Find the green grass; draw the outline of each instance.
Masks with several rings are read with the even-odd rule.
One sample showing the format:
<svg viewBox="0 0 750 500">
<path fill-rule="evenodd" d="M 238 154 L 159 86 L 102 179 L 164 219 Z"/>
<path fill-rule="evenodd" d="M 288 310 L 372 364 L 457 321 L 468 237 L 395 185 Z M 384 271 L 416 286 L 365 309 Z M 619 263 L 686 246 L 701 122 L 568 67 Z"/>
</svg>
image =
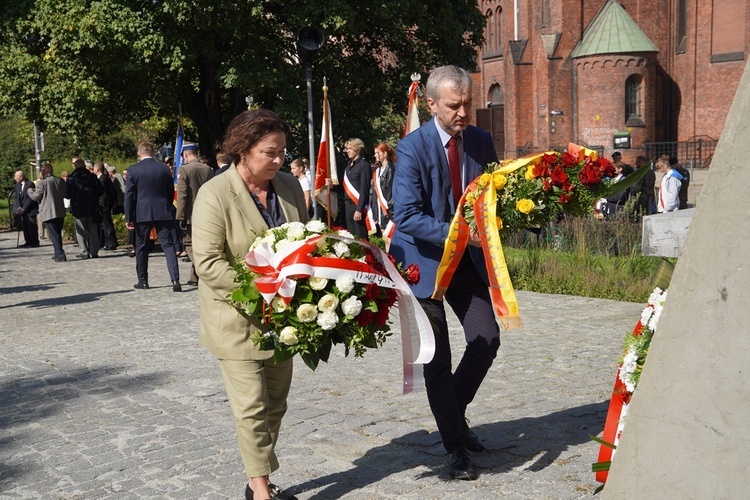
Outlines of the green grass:
<svg viewBox="0 0 750 500">
<path fill-rule="evenodd" d="M 546 228 L 537 235 L 526 231 L 504 235 L 504 250 L 511 278 L 516 289 L 544 293 L 565 294 L 637 302 L 645 302 L 653 289 L 652 279 L 661 263 L 662 258 L 641 256 L 641 225 L 639 221 L 622 217 L 608 221 L 585 218 L 565 219 Z"/>
</svg>

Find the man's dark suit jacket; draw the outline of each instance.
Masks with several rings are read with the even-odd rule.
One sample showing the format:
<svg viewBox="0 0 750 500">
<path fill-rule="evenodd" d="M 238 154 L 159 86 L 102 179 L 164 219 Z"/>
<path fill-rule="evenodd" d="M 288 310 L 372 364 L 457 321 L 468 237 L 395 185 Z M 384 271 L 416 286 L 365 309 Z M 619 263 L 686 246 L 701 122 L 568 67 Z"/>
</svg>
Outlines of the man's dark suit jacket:
<svg viewBox="0 0 750 500">
<path fill-rule="evenodd" d="M 109 211 L 115 206 L 116 200 L 116 194 L 113 182 L 108 174 L 104 173 L 99 176 L 98 180 L 102 186 L 103 190 L 102 194 L 99 197 L 99 205 L 102 211 Z"/>
<path fill-rule="evenodd" d="M 442 256 L 444 244 L 455 209 L 452 193 L 451 178 L 445 149 L 433 119 L 405 137 L 398 143 L 396 164 L 393 187 L 394 217 L 397 227 L 388 252 L 405 265 L 414 263 L 419 266 L 421 278 L 418 284 L 412 287 L 414 294 L 419 298 L 429 298 L 434 290 L 437 269 Z M 486 164 L 498 161 L 492 138 L 488 132 L 470 125 L 463 133 L 464 160 L 468 183 L 481 174 Z M 486 280 L 487 273 L 481 248 L 469 246 L 468 249 L 477 270 Z"/>
<path fill-rule="evenodd" d="M 85 168 L 77 168 L 69 176 L 67 182 L 67 190 L 66 197 L 70 199 L 71 214 L 76 218 L 95 217 L 99 216 L 99 197 L 103 191 L 103 187 L 94 174 L 89 171 Z"/>
<path fill-rule="evenodd" d="M 29 197 L 27 190 L 35 187 L 35 184 L 31 181 L 27 179 L 24 183 L 23 189 L 21 189 L 21 183 L 16 183 L 15 190 L 16 199 L 12 208 L 13 214 L 16 215 L 18 208 L 23 208 L 24 213 L 32 217 L 37 215 L 38 211 L 38 203 Z"/>
<path fill-rule="evenodd" d="M 147 157 L 128 168 L 128 173 L 125 196 L 125 212 L 126 222 L 140 223 L 147 222 L 174 220 L 174 184 L 168 166 L 151 158 Z"/>
</svg>

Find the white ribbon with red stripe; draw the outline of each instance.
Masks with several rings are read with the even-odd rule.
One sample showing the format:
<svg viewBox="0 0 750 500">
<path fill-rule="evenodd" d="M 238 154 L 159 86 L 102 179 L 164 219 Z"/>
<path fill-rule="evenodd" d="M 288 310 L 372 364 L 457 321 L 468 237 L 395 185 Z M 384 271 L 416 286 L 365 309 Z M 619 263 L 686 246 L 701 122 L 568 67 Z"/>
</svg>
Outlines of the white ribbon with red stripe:
<svg viewBox="0 0 750 500">
<path fill-rule="evenodd" d="M 295 278 L 319 277 L 333 280 L 350 275 L 355 282 L 376 284 L 383 287 L 396 289 L 402 338 L 403 356 L 403 393 L 410 393 L 423 387 L 421 370 L 414 370 L 413 364 L 424 364 L 431 361 L 435 350 L 434 335 L 428 318 L 407 283 L 385 253 L 378 247 L 367 242 L 332 234 L 310 236 L 304 240 L 293 242 L 274 252 L 271 246 L 265 242 L 250 250 L 244 260 L 249 269 L 259 275 L 254 282 L 266 302 L 270 304 L 277 294 L 288 304 L 293 297 L 296 287 Z M 348 245 L 354 243 L 367 247 L 386 270 L 386 275 L 364 262 L 334 257 L 318 257 L 311 255 L 318 244 L 327 239 L 340 240 Z"/>
</svg>

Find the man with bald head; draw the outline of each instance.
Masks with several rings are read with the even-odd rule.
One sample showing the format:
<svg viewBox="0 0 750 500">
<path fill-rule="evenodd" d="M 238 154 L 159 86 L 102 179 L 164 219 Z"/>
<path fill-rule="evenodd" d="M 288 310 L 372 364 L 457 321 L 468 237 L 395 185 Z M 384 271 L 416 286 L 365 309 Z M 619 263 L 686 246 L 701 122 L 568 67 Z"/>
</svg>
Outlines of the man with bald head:
<svg viewBox="0 0 750 500">
<path fill-rule="evenodd" d="M 29 188 L 34 188 L 36 184 L 26 179 L 24 172 L 21 170 L 15 171 L 14 180 L 16 181 L 15 192 L 16 196 L 12 211 L 17 217 L 19 222 L 19 226 L 23 231 L 25 242 L 21 247 L 25 248 L 32 247 L 39 247 L 39 239 L 36 218 L 38 211 L 38 206 L 37 202 L 30 198 L 27 192 Z"/>
</svg>

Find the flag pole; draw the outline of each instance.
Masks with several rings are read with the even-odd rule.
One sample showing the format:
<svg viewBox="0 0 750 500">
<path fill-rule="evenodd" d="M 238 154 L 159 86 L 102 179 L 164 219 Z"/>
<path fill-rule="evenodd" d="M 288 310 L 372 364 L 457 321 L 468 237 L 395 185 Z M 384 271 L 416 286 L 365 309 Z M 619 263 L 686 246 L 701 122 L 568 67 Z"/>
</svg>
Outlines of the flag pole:
<svg viewBox="0 0 750 500">
<path fill-rule="evenodd" d="M 328 123 L 329 118 L 328 113 L 327 96 L 328 88 L 325 75 L 323 78 L 323 87 L 322 87 L 324 98 L 324 123 Z M 327 225 L 330 229 L 332 223 L 331 214 L 331 186 L 328 186 L 326 195 L 327 199 Z M 331 179 L 330 146 L 326 148 L 326 164 L 329 165 L 326 172 L 326 185 Z M 325 132 L 330 135 L 330 129 Z"/>
</svg>

